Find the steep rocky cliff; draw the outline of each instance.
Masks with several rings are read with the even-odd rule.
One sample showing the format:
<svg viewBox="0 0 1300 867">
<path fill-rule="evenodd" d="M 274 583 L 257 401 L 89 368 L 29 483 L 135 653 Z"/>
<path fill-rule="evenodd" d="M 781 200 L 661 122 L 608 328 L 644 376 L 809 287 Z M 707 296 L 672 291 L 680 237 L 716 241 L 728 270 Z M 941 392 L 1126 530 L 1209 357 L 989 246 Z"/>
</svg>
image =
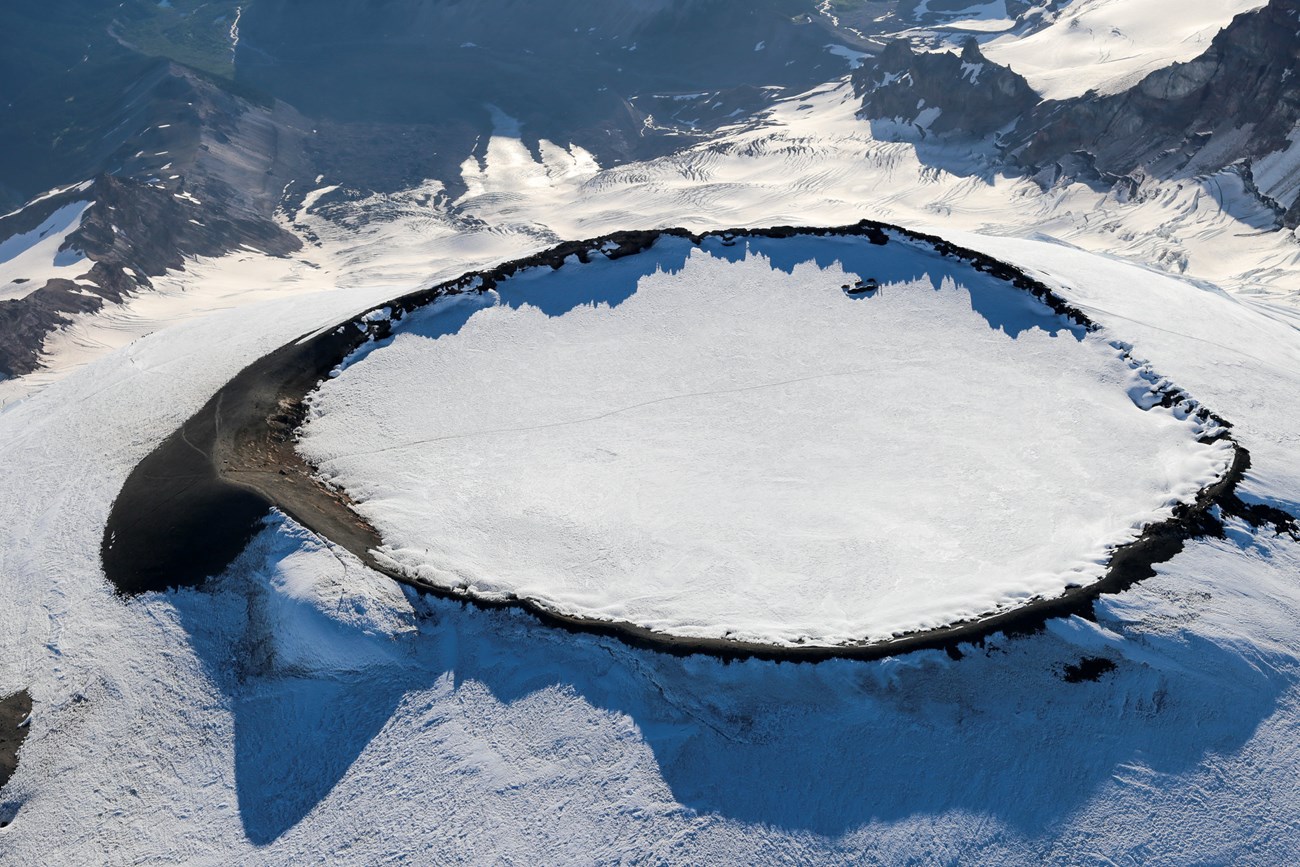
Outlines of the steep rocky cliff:
<svg viewBox="0 0 1300 867">
<path fill-rule="evenodd" d="M 160 60 L 139 86 L 122 95 L 114 108 L 119 130 L 97 156 L 86 160 L 99 173 L 95 179 L 35 202 L 0 219 L 0 240 L 34 232 L 57 211 L 73 204 L 85 204 L 78 223 L 60 244 L 59 257 L 83 262 L 82 270 L 46 280 L 40 271 L 13 274 L 0 305 L 0 378 L 35 371 L 45 338 L 74 314 L 92 312 L 150 286 L 150 277 L 183 267 L 186 257 L 219 255 L 242 245 L 280 256 L 298 249 L 301 242 L 275 220 L 283 186 L 305 172 L 302 120 L 286 107 L 256 104 L 233 94 L 190 69 Z"/>
<path fill-rule="evenodd" d="M 1021 76 L 986 59 L 974 40 L 967 40 L 960 55 L 948 51 L 929 52 L 917 51 L 905 40 L 890 42 L 880 55 L 853 73 L 854 90 L 863 97 L 862 117 L 875 120 L 886 120 L 912 126 L 924 133 L 946 134 L 953 133 L 981 137 L 992 134 L 1011 124 L 1038 103 L 1038 97 Z"/>
<path fill-rule="evenodd" d="M 1193 60 L 1153 72 L 1128 91 L 1108 97 L 1086 96 L 1066 101 L 1045 103 L 1023 119 L 1011 154 L 1023 165 L 1038 166 L 1075 152 L 1087 152 L 1101 172 L 1123 176 L 1138 172 L 1156 176 L 1210 172 L 1240 161 L 1257 159 L 1289 147 L 1288 137 L 1300 119 L 1300 79 L 1294 74 L 1300 58 L 1300 0 L 1274 0 L 1258 11 L 1241 15 L 1215 37 L 1207 51 Z M 1292 208 L 1295 200 L 1280 202 L 1284 208 Z"/>
</svg>

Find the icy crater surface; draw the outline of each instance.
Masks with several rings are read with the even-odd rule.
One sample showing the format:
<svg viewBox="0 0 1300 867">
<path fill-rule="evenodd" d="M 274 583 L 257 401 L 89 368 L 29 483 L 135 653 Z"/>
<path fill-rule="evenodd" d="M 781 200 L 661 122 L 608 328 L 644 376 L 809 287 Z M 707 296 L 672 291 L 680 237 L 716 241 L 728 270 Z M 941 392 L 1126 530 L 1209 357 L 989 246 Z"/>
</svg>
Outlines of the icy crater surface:
<svg viewBox="0 0 1300 867">
<path fill-rule="evenodd" d="M 1101 578 L 1110 553 L 1225 471 L 1229 447 L 1198 442 L 1202 429 L 1179 411 L 1150 406 L 1149 382 L 1103 333 L 1083 334 L 1026 293 L 919 243 L 897 238 L 880 247 L 858 237 L 803 237 L 705 241 L 700 247 L 669 237 L 637 256 L 523 271 L 484 295 L 444 299 L 404 319 L 388 340 L 362 348 L 314 394 L 299 448 L 331 483 L 345 488 L 385 539 L 384 557 L 423 580 L 486 598 L 524 597 L 567 615 L 628 622 L 672 636 L 811 645 L 872 642 L 986 615 Z M 850 298 L 841 286 L 876 279 L 880 291 Z"/>
</svg>

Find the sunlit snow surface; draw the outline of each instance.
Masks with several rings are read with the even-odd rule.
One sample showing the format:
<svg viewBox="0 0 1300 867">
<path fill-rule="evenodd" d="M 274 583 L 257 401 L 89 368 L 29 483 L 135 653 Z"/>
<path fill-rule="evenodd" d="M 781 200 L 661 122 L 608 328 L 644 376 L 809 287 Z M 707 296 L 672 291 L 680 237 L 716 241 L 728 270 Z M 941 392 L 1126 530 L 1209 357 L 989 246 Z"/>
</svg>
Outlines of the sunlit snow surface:
<svg viewBox="0 0 1300 867">
<path fill-rule="evenodd" d="M 1196 542 L 1147 581 L 1099 605 L 1099 624 L 1062 620 L 1045 634 L 969 647 L 961 661 L 931 651 L 875 663 L 799 665 L 678 658 L 542 627 L 529 617 L 396 596 L 354 559 L 277 520 L 212 588 L 121 600 L 104 581 L 96 553 L 110 504 L 133 465 L 254 356 L 393 296 L 392 286 L 308 295 L 221 312 L 162 330 L 0 412 L 0 471 L 15 481 L 0 507 L 0 691 L 31 688 L 36 708 L 17 774 L 1 796 L 0 858 L 17 863 L 101 863 L 106 852 L 141 862 L 375 863 L 419 852 L 436 862 L 664 863 L 831 863 L 962 862 L 1036 865 L 1057 861 L 1288 864 L 1300 858 L 1295 768 L 1300 762 L 1300 547 L 1231 521 L 1226 539 Z M 1255 460 L 1244 492 L 1299 511 L 1300 342 L 1293 314 L 1059 245 L 965 236 L 955 238 L 1039 271 L 1106 326 L 1100 337 L 1132 339 L 1144 358 L 1232 420 Z M 1065 684 L 1060 673 L 1083 656 L 1102 656 L 1118 666 L 1095 683 Z"/>
<path fill-rule="evenodd" d="M 456 299 L 410 317 L 391 344 L 367 353 L 316 393 L 300 447 L 331 482 L 348 490 L 385 538 L 385 554 L 423 580 L 487 597 L 524 596 L 566 613 L 627 621 L 673 635 L 735 638 L 781 644 L 875 640 L 970 618 L 1100 578 L 1110 550 L 1225 471 L 1227 444 L 1199 445 L 1200 426 L 1163 409 L 1140 409 L 1149 387 L 1110 344 L 1074 329 L 1027 293 L 900 239 L 880 247 L 860 238 L 804 238 L 694 247 L 684 239 L 661 240 L 651 252 L 616 260 L 528 270 L 479 299 Z M 848 298 L 840 287 L 871 277 L 884 285 L 869 297 Z"/>
<path fill-rule="evenodd" d="M 1080 96 L 1091 89 L 1103 94 L 1117 93 L 1131 87 L 1154 70 L 1191 60 L 1204 52 L 1221 29 L 1228 25 L 1235 15 L 1261 8 L 1267 0 L 1075 0 L 1058 13 L 1050 25 L 1026 37 L 1004 36 L 984 46 L 986 57 L 1019 73 L 1046 99 L 1066 99 Z"/>
</svg>

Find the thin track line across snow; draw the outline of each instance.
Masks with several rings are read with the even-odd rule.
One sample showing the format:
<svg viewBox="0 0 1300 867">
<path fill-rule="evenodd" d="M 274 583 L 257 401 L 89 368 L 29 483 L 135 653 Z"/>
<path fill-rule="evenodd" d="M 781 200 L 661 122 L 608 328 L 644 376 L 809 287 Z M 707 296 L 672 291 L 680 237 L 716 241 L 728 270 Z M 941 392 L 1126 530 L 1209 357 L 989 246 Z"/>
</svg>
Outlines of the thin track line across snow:
<svg viewBox="0 0 1300 867">
<path fill-rule="evenodd" d="M 882 368 L 877 367 L 870 370 L 862 370 L 829 372 L 780 381 L 728 389 L 694 392 L 667 396 L 611 410 L 584 418 L 546 423 L 539 425 L 492 429 L 439 436 L 371 450 L 355 451 L 337 455 L 336 458 L 379 454 L 421 445 L 453 440 L 509 433 L 522 433 L 590 423 L 658 404 L 695 398 L 727 395 L 781 387 L 835 377 L 859 376 L 879 372 Z"/>
</svg>

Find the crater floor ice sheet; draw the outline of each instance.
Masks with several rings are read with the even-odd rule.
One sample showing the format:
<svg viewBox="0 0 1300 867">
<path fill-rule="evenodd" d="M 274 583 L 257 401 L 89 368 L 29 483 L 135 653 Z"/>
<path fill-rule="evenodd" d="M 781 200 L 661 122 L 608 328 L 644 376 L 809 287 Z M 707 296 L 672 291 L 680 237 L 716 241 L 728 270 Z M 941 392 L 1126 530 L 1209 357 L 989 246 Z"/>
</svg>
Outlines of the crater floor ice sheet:
<svg viewBox="0 0 1300 867">
<path fill-rule="evenodd" d="M 1112 345 L 1070 326 L 1027 293 L 900 239 L 878 248 L 857 237 L 692 244 L 682 239 L 661 240 L 651 252 L 619 260 L 526 271 L 484 296 L 441 303 L 406 320 L 390 343 L 364 353 L 315 394 L 301 448 L 331 482 L 347 489 L 386 539 L 385 555 L 421 579 L 489 598 L 521 595 L 568 614 L 630 622 L 676 636 L 723 637 L 780 644 L 870 641 L 957 622 L 1098 579 L 1111 552 L 1225 470 L 1227 446 L 1198 443 L 1199 425 L 1167 410 L 1141 408 L 1150 387 Z M 861 278 L 881 281 L 879 293 L 851 299 L 840 288 Z"/>
</svg>

